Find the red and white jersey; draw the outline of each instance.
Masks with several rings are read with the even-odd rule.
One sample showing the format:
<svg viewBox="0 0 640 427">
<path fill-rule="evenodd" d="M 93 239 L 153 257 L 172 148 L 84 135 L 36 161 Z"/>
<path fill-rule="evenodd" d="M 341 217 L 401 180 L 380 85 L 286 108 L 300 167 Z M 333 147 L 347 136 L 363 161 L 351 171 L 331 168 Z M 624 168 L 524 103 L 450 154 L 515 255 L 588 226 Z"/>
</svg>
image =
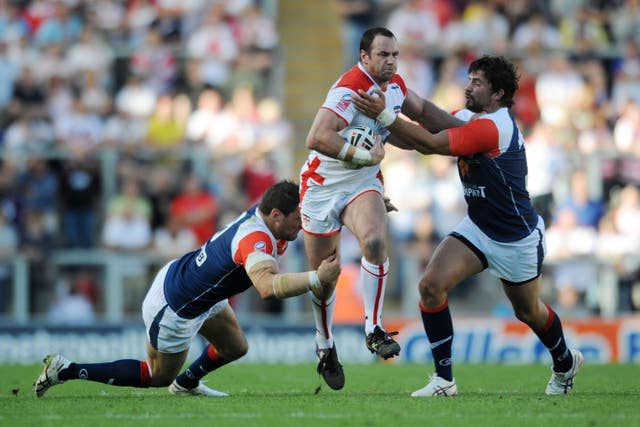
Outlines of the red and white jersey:
<svg viewBox="0 0 640 427">
<path fill-rule="evenodd" d="M 376 120 L 368 117 L 356 110 L 350 98 L 359 88 L 372 94 L 375 89 L 381 89 L 366 71 L 362 65 L 358 63 L 340 77 L 330 89 L 321 108 L 330 110 L 341 118 L 347 126 L 358 125 L 364 125 L 370 127 L 376 133 L 382 136 L 383 142 L 387 139 L 389 132 Z M 345 167 L 343 161 L 324 155 L 314 150 L 310 150 L 307 161 L 303 166 L 301 172 L 301 183 L 304 187 L 308 185 L 326 185 L 338 182 L 369 179 L 374 178 L 379 174 L 380 166 L 376 165 L 357 169 L 349 169 Z M 405 82 L 397 73 L 388 83 L 385 93 L 386 107 L 399 114 L 407 94 Z"/>
</svg>

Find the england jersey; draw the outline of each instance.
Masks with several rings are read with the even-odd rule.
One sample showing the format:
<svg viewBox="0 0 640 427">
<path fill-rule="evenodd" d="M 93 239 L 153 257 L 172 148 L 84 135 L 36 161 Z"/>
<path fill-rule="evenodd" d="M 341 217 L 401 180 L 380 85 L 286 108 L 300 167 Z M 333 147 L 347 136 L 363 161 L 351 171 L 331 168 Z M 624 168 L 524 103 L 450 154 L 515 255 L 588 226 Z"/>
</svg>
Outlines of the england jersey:
<svg viewBox="0 0 640 427">
<path fill-rule="evenodd" d="M 523 137 L 507 108 L 502 108 L 493 113 L 485 114 L 461 127 L 448 129 L 451 153 L 458 157 L 457 166 L 468 208 L 468 217 L 490 238 L 499 242 L 512 242 L 522 239 L 535 230 L 538 222 L 538 215 L 532 205 L 526 185 L 527 173 L 527 164 Z M 466 121 L 470 120 L 474 113 L 467 109 L 456 112 L 455 116 Z"/>
<path fill-rule="evenodd" d="M 284 240 L 276 240 L 260 215 L 256 206 L 240 215 L 235 221 L 217 233 L 199 249 L 186 254 L 172 263 L 167 273 L 164 284 L 165 297 L 171 309 L 181 317 L 192 319 L 205 312 L 216 303 L 246 290 L 253 285 L 244 268 L 248 255 L 256 251 L 264 252 L 276 259 L 285 252 L 288 242 Z"/>
<path fill-rule="evenodd" d="M 370 127 L 374 132 L 382 136 L 383 142 L 388 136 L 389 132 L 378 121 L 358 112 L 351 100 L 351 95 L 361 89 L 373 95 L 374 89 L 381 89 L 359 62 L 340 77 L 330 89 L 321 108 L 329 110 L 336 114 L 344 121 L 347 126 L 362 125 Z M 338 182 L 364 180 L 378 176 L 380 169 L 380 164 L 356 169 L 349 169 L 344 167 L 343 161 L 324 155 L 314 150 L 310 150 L 307 161 L 303 167 L 301 174 L 304 187 L 310 179 L 317 185 L 328 185 Z M 398 114 L 406 97 L 407 91 L 404 81 L 397 73 L 388 83 L 385 93 L 386 107 Z"/>
</svg>

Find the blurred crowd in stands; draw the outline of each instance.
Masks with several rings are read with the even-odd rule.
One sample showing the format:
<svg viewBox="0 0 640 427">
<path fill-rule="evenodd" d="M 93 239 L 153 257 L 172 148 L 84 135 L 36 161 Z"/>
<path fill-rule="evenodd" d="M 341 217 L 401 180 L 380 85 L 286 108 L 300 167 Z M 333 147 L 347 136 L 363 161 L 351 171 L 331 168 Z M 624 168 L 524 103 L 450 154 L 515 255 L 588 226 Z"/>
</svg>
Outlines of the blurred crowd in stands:
<svg viewBox="0 0 640 427">
<path fill-rule="evenodd" d="M 221 225 L 258 200 L 264 190 L 278 179 L 291 176 L 293 127 L 282 115 L 280 103 L 268 90 L 278 39 L 274 18 L 259 3 L 248 0 L 212 1 L 135 0 L 53 1 L 1 1 L 0 6 L 0 142 L 3 151 L 0 175 L 1 254 L 4 260 L 19 252 L 30 260 L 31 310 L 42 313 L 57 293 L 47 268 L 48 255 L 55 249 L 105 249 L 131 253 L 152 251 L 166 260 L 199 246 Z M 82 269 L 71 277 L 72 296 L 79 287 L 87 291 L 87 275 Z M 0 299 L 7 308 L 7 278 L 5 274 Z M 149 279 L 133 276 L 140 281 L 147 287 Z M 139 291 L 132 305 L 139 305 Z"/>
<path fill-rule="evenodd" d="M 54 276 L 47 261 L 52 251 L 100 249 L 131 253 L 152 253 L 163 261 L 196 247 L 260 197 L 264 189 L 279 179 L 297 176 L 296 153 L 300 148 L 280 101 L 282 93 L 273 93 L 274 68 L 278 66 L 277 1 L 241 0 L 63 0 L 7 0 L 0 2 L 0 276 L 0 313 L 9 309 L 11 269 L 7 262 L 18 253 L 28 259 L 30 268 L 30 311 L 42 314 L 52 309 L 59 320 L 66 301 L 75 313 L 101 306 L 99 275 L 82 267 L 69 270 L 68 275 Z M 567 312 L 578 315 L 597 313 L 599 307 L 594 292 L 601 266 L 614 269 L 619 280 L 619 312 L 640 310 L 640 144 L 636 140 L 640 133 L 640 0 L 333 0 L 344 31 L 344 68 L 355 63 L 361 31 L 373 25 L 385 25 L 395 33 L 401 48 L 399 71 L 413 90 L 449 111 L 462 107 L 467 63 L 482 53 L 505 54 L 517 62 L 522 77 L 513 112 L 525 133 L 529 163 L 529 189 L 548 227 L 547 292 Z M 395 278 L 389 286 L 389 299 L 402 299 L 402 292 L 415 292 L 415 283 L 404 284 L 403 261 L 418 258 L 423 266 L 437 243 L 465 213 L 454 159 L 436 156 L 425 157 L 389 147 L 383 167 L 388 195 L 400 210 L 390 216 Z M 131 271 L 131 308 L 134 313 L 149 281 L 149 271 Z"/>
</svg>

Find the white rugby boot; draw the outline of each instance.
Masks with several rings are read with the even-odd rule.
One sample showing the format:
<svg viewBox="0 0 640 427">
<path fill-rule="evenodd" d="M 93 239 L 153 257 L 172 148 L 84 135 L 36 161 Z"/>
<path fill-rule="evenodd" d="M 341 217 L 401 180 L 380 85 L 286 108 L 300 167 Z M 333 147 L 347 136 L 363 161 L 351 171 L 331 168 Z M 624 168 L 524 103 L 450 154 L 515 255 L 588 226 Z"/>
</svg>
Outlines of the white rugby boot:
<svg viewBox="0 0 640 427">
<path fill-rule="evenodd" d="M 448 381 L 434 373 L 431 376 L 428 384 L 424 387 L 415 391 L 410 395 L 413 397 L 452 397 L 457 395 L 457 386 L 454 378 L 450 381 Z"/>
<path fill-rule="evenodd" d="M 574 379 L 584 362 L 584 358 L 581 352 L 577 350 L 570 349 L 573 363 L 571 369 L 568 371 L 563 373 L 555 372 L 551 367 L 552 374 L 545 391 L 546 395 L 558 395 L 570 393 L 573 387 Z"/>
<path fill-rule="evenodd" d="M 59 373 L 70 366 L 71 362 L 60 354 L 49 354 L 43 359 L 44 366 L 43 370 L 37 379 L 34 385 L 34 391 L 37 398 L 42 397 L 48 389 L 55 385 L 64 383 L 64 381 L 59 379 Z"/>
<path fill-rule="evenodd" d="M 198 384 L 198 386 L 192 389 L 188 389 L 181 386 L 174 380 L 168 388 L 170 393 L 177 396 L 197 396 L 220 397 L 225 397 L 229 395 L 224 392 L 209 388 L 200 381 Z"/>
</svg>

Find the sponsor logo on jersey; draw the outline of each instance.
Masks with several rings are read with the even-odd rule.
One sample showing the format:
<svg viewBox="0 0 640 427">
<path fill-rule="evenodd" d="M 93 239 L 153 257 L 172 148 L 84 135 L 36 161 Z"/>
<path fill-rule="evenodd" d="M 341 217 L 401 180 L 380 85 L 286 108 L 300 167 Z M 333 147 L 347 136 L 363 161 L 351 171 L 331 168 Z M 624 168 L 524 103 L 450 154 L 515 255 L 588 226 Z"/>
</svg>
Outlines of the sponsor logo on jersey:
<svg viewBox="0 0 640 427">
<path fill-rule="evenodd" d="M 266 252 L 266 243 L 263 241 L 258 241 L 260 242 L 256 242 L 254 246 L 254 250 L 259 251 Z"/>
<path fill-rule="evenodd" d="M 471 184 L 463 183 L 464 188 L 463 189 L 464 195 L 465 197 L 476 198 L 486 198 L 486 194 L 485 191 L 486 187 L 484 186 L 478 186 Z"/>
<path fill-rule="evenodd" d="M 339 110 L 343 112 L 347 110 L 351 103 L 351 98 L 350 94 L 345 94 L 337 104 L 336 107 Z"/>
</svg>

